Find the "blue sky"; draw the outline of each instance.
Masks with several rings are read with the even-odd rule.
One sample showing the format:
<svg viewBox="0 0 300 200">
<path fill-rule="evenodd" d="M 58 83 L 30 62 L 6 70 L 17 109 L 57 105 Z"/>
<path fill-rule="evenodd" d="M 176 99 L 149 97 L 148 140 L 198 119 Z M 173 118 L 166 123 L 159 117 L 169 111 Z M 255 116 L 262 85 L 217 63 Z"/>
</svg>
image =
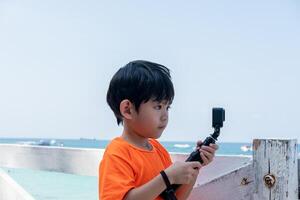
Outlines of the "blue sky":
<svg viewBox="0 0 300 200">
<path fill-rule="evenodd" d="M 115 119 L 105 101 L 106 92 L 110 79 L 117 69 L 133 59 L 145 59 L 163 64 L 171 69 L 176 95 L 170 113 L 170 122 L 161 139 L 177 141 L 191 141 L 204 138 L 211 132 L 211 107 L 220 106 L 226 108 L 226 121 L 220 137 L 221 141 L 236 141 L 250 142 L 255 138 L 300 138 L 300 131 L 297 126 L 300 122 L 300 96 L 299 92 L 300 80 L 300 1 L 188 1 L 84 1 L 16 1 L 0 0 L 0 137 L 94 138 L 103 139 L 111 139 L 121 133 L 123 127 L 117 127 Z"/>
</svg>

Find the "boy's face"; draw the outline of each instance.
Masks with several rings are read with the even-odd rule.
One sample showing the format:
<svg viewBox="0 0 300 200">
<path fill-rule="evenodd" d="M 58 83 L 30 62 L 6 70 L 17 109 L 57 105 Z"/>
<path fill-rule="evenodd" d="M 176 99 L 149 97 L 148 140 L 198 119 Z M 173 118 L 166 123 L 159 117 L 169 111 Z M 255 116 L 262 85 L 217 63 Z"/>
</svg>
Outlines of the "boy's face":
<svg viewBox="0 0 300 200">
<path fill-rule="evenodd" d="M 132 129 L 138 134 L 143 137 L 148 138 L 154 138 L 156 139 L 160 137 L 163 131 L 166 127 L 168 123 L 168 118 L 169 102 L 165 101 L 160 102 L 152 100 L 147 101 L 149 102 L 143 103 L 141 104 L 138 112 L 134 111 L 132 115 L 131 126 Z"/>
</svg>

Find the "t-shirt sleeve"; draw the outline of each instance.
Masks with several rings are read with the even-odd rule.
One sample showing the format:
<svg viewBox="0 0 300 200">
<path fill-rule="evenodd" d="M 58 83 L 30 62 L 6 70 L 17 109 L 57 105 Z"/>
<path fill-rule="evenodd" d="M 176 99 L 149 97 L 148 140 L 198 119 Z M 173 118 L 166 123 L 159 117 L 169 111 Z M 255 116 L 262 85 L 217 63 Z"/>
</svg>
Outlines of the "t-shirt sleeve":
<svg viewBox="0 0 300 200">
<path fill-rule="evenodd" d="M 170 155 L 168 151 L 162 146 L 161 145 L 160 151 L 163 152 L 164 158 L 165 164 L 166 162 L 166 167 L 170 166 L 172 164 L 172 160 Z"/>
<path fill-rule="evenodd" d="M 162 157 L 162 161 L 164 162 L 165 167 L 167 167 L 171 165 L 172 164 L 172 160 L 170 155 L 169 153 L 157 140 L 153 139 L 151 140 L 152 142 L 152 144 L 154 144 Z"/>
<path fill-rule="evenodd" d="M 132 167 L 126 159 L 118 155 L 107 154 L 103 158 L 100 164 L 99 173 L 99 194 L 100 200 L 119 200 L 123 199 L 127 192 L 135 186 L 134 171 Z"/>
</svg>

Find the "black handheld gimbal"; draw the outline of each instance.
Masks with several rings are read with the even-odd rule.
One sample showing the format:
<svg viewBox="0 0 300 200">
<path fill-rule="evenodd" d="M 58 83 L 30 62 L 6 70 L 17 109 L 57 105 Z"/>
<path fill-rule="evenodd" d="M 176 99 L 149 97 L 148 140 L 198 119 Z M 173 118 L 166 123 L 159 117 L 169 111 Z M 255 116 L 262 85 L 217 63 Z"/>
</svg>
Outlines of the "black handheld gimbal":
<svg viewBox="0 0 300 200">
<path fill-rule="evenodd" d="M 225 110 L 222 108 L 213 108 L 212 111 L 212 126 L 214 129 L 214 133 L 207 137 L 201 145 L 200 147 L 203 145 L 208 146 L 212 143 L 215 144 L 220 133 L 220 128 L 224 127 L 223 126 L 223 122 L 225 121 Z M 160 196 L 165 200 L 177 200 L 175 193 L 176 189 L 181 185 L 175 184 L 174 185 L 173 183 L 172 188 L 168 188 L 162 192 Z M 199 161 L 202 165 L 203 161 L 202 158 L 201 158 L 199 150 L 197 149 L 190 154 L 186 161 L 187 162 L 195 161 Z"/>
</svg>

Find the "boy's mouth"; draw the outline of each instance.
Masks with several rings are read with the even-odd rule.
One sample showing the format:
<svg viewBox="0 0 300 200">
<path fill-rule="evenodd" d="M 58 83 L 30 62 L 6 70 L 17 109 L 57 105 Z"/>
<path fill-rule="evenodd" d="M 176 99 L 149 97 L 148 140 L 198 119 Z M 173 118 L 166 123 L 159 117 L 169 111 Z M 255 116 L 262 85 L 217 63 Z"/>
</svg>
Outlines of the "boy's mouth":
<svg viewBox="0 0 300 200">
<path fill-rule="evenodd" d="M 167 126 L 165 125 L 164 126 L 160 126 L 157 128 L 162 129 L 163 129 Z"/>
</svg>

